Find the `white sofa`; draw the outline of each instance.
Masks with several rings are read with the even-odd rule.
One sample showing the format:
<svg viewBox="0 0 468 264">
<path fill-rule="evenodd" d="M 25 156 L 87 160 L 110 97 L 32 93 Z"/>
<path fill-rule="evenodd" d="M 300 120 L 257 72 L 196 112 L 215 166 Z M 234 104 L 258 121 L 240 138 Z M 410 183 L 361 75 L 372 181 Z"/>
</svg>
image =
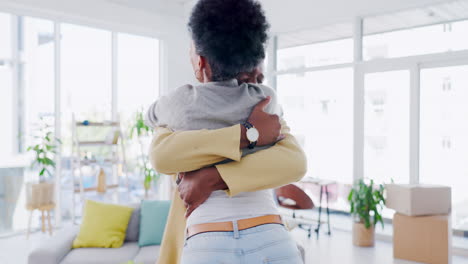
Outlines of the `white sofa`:
<svg viewBox="0 0 468 264">
<path fill-rule="evenodd" d="M 124 264 L 132 260 L 136 264 L 155 264 L 159 255 L 160 246 L 154 246 L 138 247 L 140 216 L 140 209 L 138 205 L 132 205 L 136 208 L 133 212 L 128 226 L 124 245 L 120 248 L 86 248 L 72 249 L 72 244 L 79 231 L 79 226 L 68 226 L 59 231 L 52 237 L 35 246 L 30 252 L 28 258 L 28 264 Z M 304 249 L 298 245 L 298 247 L 304 261 L 305 255 Z"/>
<path fill-rule="evenodd" d="M 33 247 L 29 254 L 28 259 L 28 264 L 123 264 L 133 260 L 135 264 L 155 264 L 159 254 L 160 246 L 154 246 L 138 247 L 140 215 L 140 210 L 138 206 L 134 206 L 136 207 L 132 214 L 131 219 L 128 226 L 124 245 L 120 248 L 86 248 L 72 249 L 72 244 L 79 230 L 79 226 L 68 226 L 60 230 L 52 237 Z"/>
</svg>

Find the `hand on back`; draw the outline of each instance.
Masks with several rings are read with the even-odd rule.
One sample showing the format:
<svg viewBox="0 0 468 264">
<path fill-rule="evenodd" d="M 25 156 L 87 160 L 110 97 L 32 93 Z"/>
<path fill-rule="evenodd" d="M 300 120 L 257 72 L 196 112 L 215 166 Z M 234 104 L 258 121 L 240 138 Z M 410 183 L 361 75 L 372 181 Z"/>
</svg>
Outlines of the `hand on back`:
<svg viewBox="0 0 468 264">
<path fill-rule="evenodd" d="M 281 124 L 278 115 L 266 113 L 265 109 L 272 99 L 269 95 L 268 97 L 259 102 L 253 109 L 247 121 L 253 125 L 259 132 L 259 138 L 257 144 L 259 146 L 271 145 L 284 138 L 284 135 L 280 135 L 281 129 Z"/>
</svg>

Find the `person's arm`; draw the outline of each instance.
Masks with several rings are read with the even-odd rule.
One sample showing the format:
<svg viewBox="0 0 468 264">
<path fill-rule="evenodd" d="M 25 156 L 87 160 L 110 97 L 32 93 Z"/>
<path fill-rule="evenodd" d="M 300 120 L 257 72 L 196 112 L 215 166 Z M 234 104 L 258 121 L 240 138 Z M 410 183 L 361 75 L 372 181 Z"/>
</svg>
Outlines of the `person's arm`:
<svg viewBox="0 0 468 264">
<path fill-rule="evenodd" d="M 228 188 L 228 195 L 234 196 L 242 192 L 248 192 L 279 187 L 294 182 L 299 181 L 306 174 L 307 168 L 306 156 L 296 140 L 290 133 L 290 129 L 283 120 L 281 134 L 285 135 L 285 138 L 269 148 L 244 157 L 238 162 L 233 162 L 224 164 L 216 165 L 217 170 Z"/>
<path fill-rule="evenodd" d="M 235 161 L 240 161 L 242 154 L 241 149 L 245 148 L 250 144 L 246 137 L 246 128 L 242 125 L 235 125 L 230 127 L 212 130 L 179 131 L 175 132 L 167 128 L 161 127 L 156 127 L 156 133 L 151 144 L 150 151 L 150 160 L 155 170 L 165 174 L 172 174 L 197 170 L 204 167 L 218 163 L 227 159 Z M 247 120 L 254 125 L 261 134 L 256 145 L 263 146 L 275 143 L 280 137 L 281 124 L 277 115 L 267 113 L 263 110 L 269 103 L 272 98 L 268 97 L 255 106 Z"/>
<path fill-rule="evenodd" d="M 229 159 L 236 161 L 240 161 L 241 157 L 241 125 L 237 125 L 229 127 L 213 130 L 203 130 L 174 132 L 167 128 L 160 127 L 156 129 L 156 133 L 151 144 L 150 151 L 150 159 L 154 169 L 160 173 L 169 174 L 196 170 L 204 167 L 213 164 Z"/>
<path fill-rule="evenodd" d="M 232 162 L 224 164 L 216 165 L 217 171 L 228 188 L 228 193 L 233 196 L 241 192 L 253 191 L 278 187 L 301 179 L 305 174 L 307 166 L 306 158 L 304 153 L 284 121 L 280 121 L 282 125 L 281 133 L 285 138 L 271 147 L 244 157 L 238 162 Z M 165 129 L 164 137 L 157 135 L 152 143 L 150 159 L 155 169 L 161 173 L 170 174 L 194 171 L 226 159 L 232 152 L 231 160 L 236 154 L 240 158 L 239 125 L 228 128 L 211 130 L 175 132 Z M 236 143 L 231 142 L 233 137 L 237 137 Z M 213 185 L 220 186 L 220 182 L 213 182 Z M 212 138 L 216 138 L 217 143 L 213 143 Z M 163 145 L 158 141 L 166 140 Z M 213 181 L 217 177 L 210 177 Z M 226 145 L 221 142 L 228 142 Z"/>
<path fill-rule="evenodd" d="M 253 154 L 243 157 L 240 162 L 233 162 L 225 164 L 208 167 L 193 171 L 180 173 L 181 181 L 178 185 L 179 194 L 187 209 L 186 218 L 199 206 L 206 201 L 213 191 L 221 190 L 225 190 L 230 196 L 234 196 L 242 192 L 248 192 L 279 187 L 299 180 L 305 175 L 307 166 L 305 155 L 294 138 L 289 132 L 289 129 L 283 121 L 283 126 L 282 133 L 286 134 L 285 139 L 279 141 L 276 145 L 264 150 L 259 151 Z"/>
</svg>

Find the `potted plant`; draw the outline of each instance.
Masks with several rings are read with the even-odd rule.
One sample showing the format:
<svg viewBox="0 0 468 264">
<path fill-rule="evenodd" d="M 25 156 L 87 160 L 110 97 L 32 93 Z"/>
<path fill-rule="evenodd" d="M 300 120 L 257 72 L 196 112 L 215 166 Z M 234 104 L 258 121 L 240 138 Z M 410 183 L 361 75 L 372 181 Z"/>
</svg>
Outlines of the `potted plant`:
<svg viewBox="0 0 468 264">
<path fill-rule="evenodd" d="M 130 134 L 130 138 L 134 138 L 136 137 L 140 146 L 140 162 L 139 166 L 142 173 L 143 173 L 144 177 L 143 185 L 145 190 L 145 198 L 148 198 L 148 194 L 150 189 L 151 189 L 152 183 L 159 181 L 160 174 L 153 170 L 149 161 L 149 159 L 144 146 L 143 138 L 147 137 L 152 135 L 152 129 L 145 124 L 143 110 L 140 110 L 135 113 L 135 117 L 133 125 L 131 127 Z"/>
<path fill-rule="evenodd" d="M 374 245 L 375 235 L 375 225 L 380 222 L 383 228 L 384 224 L 381 213 L 385 204 L 384 191 L 384 184 L 374 185 L 373 179 L 368 183 L 364 180 L 360 178 L 353 186 L 349 194 L 348 199 L 350 203 L 350 212 L 353 218 L 353 244 L 357 246 L 370 247 Z"/>
<path fill-rule="evenodd" d="M 41 118 L 41 122 L 38 134 L 33 136 L 35 144 L 28 147 L 27 150 L 34 153 L 34 159 L 31 165 L 31 168 L 37 168 L 39 171 L 39 182 L 45 182 L 49 180 L 52 176 L 52 172 L 55 168 L 55 163 L 54 159 L 57 152 L 57 145 L 61 143 L 61 141 L 53 136 L 53 132 L 51 130 L 51 126 L 47 125 Z"/>
<path fill-rule="evenodd" d="M 50 212 L 55 207 L 54 198 L 54 183 L 51 181 L 56 164 L 54 160 L 57 153 L 57 145 L 61 143 L 59 139 L 55 138 L 51 130 L 51 126 L 47 125 L 45 121 L 41 119 L 40 127 L 37 132 L 33 137 L 35 143 L 27 148 L 27 151 L 34 153 L 34 158 L 30 168 L 38 169 L 38 182 L 31 182 L 26 184 L 26 208 L 31 211 L 30 218 L 32 215 L 32 211 L 36 209 L 40 210 L 42 214 L 42 231 L 45 232 L 45 216 L 44 212 L 47 212 L 47 216 L 48 220 L 50 233 L 52 233 L 52 229 L 50 221 Z M 29 236 L 30 225 L 29 223 L 28 230 L 28 234 Z"/>
</svg>

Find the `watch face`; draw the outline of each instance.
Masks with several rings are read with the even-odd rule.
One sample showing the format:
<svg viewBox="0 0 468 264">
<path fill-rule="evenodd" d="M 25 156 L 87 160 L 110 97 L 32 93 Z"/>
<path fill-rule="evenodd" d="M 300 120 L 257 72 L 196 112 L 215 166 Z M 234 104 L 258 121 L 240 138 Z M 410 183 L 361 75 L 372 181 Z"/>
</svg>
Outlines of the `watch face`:
<svg viewBox="0 0 468 264">
<path fill-rule="evenodd" d="M 259 133 L 257 129 L 255 128 L 251 128 L 246 131 L 246 133 L 247 139 L 251 142 L 255 142 L 257 141 L 259 137 Z"/>
</svg>

